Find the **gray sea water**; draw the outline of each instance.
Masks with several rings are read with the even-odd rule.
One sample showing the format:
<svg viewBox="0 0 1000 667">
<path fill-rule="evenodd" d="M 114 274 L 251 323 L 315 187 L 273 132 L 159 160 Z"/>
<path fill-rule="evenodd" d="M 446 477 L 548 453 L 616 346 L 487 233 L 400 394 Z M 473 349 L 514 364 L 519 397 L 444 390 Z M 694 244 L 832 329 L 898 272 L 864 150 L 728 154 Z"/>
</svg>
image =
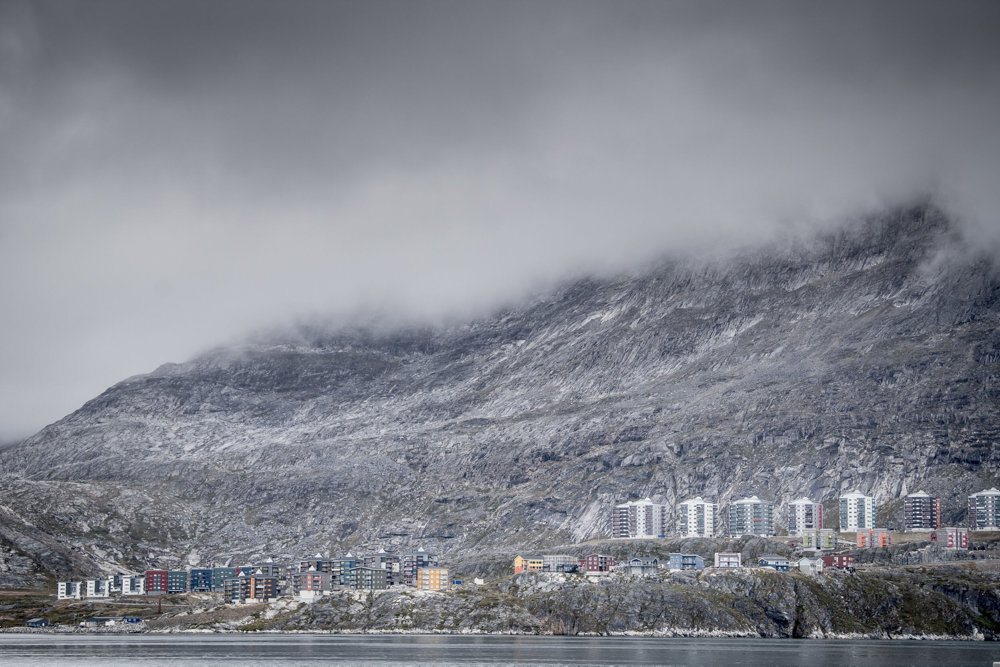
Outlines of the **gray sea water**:
<svg viewBox="0 0 1000 667">
<path fill-rule="evenodd" d="M 1000 659 L 1000 643 L 970 642 L 843 640 L 793 640 L 619 637 L 607 638 L 582 637 L 391 635 L 380 636 L 279 634 L 247 635 L 224 634 L 124 635 L 0 634 L 0 665 L 38 665 L 53 664 L 142 666 L 168 664 L 315 665 L 692 665 L 740 665 L 762 667 L 844 665 L 892 666 L 896 665 L 989 666 Z"/>
</svg>

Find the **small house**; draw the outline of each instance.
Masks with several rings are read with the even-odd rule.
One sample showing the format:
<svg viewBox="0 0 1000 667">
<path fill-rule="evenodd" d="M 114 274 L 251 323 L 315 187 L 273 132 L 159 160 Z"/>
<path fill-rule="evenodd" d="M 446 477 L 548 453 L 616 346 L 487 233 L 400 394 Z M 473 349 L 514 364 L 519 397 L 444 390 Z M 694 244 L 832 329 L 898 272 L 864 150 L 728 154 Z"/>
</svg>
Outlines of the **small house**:
<svg viewBox="0 0 1000 667">
<path fill-rule="evenodd" d="M 764 554 L 759 557 L 758 561 L 759 567 L 768 567 L 780 572 L 788 572 L 790 569 L 790 562 L 788 558 L 775 554 Z"/>
</svg>

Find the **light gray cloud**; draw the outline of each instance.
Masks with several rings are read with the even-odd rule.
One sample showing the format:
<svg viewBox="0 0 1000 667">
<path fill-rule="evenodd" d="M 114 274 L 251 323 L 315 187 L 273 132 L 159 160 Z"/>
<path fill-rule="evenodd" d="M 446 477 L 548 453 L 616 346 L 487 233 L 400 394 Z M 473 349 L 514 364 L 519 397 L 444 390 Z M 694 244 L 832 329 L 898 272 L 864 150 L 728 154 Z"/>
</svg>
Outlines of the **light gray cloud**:
<svg viewBox="0 0 1000 667">
<path fill-rule="evenodd" d="M 617 270 L 670 253 L 691 254 L 769 239 L 930 193 L 984 239 L 997 237 L 1000 78 L 996 3 L 470 2 L 8 2 L 0 2 L 0 308 L 4 315 L 0 368 L 0 437 L 27 433 L 73 409 L 115 381 L 254 330 L 304 316 L 378 310 L 417 320 L 481 313 L 576 274 Z"/>
</svg>

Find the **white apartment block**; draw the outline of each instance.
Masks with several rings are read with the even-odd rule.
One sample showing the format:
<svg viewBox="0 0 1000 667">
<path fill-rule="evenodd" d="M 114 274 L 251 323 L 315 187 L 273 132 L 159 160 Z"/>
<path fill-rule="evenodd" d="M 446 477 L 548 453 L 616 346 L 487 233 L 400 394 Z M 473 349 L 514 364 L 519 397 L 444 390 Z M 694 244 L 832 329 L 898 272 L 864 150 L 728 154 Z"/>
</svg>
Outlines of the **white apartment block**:
<svg viewBox="0 0 1000 667">
<path fill-rule="evenodd" d="M 84 589 L 82 582 L 76 581 L 59 581 L 57 584 L 57 600 L 74 599 L 79 600 L 82 596 Z"/>
<path fill-rule="evenodd" d="M 616 506 L 613 525 L 613 538 L 664 538 L 666 533 L 666 505 L 654 503 L 648 498 L 641 501 L 629 502 Z"/>
<path fill-rule="evenodd" d="M 88 598 L 107 598 L 111 596 L 111 590 L 113 586 L 113 579 L 88 579 L 84 581 L 85 590 L 84 596 Z"/>
<path fill-rule="evenodd" d="M 1000 490 L 993 488 L 969 495 L 968 522 L 968 529 L 975 531 L 995 531 L 1000 530 Z"/>
<path fill-rule="evenodd" d="M 822 504 L 813 501 L 806 496 L 789 503 L 786 514 L 786 522 L 789 536 L 800 536 L 823 528 L 822 509 Z"/>
<path fill-rule="evenodd" d="M 770 536 L 774 534 L 773 505 L 770 501 L 762 500 L 755 495 L 732 502 L 729 508 L 729 533 L 731 537 L 738 537 L 742 535 L 749 535 Z"/>
<path fill-rule="evenodd" d="M 679 534 L 683 537 L 712 537 L 715 532 L 719 504 L 708 502 L 699 496 L 679 504 Z"/>
<path fill-rule="evenodd" d="M 128 574 L 121 577 L 121 595 L 145 595 L 145 575 L 134 575 Z"/>
<path fill-rule="evenodd" d="M 845 532 L 857 532 L 876 528 L 876 515 L 874 498 L 856 491 L 840 496 L 840 531 Z"/>
</svg>

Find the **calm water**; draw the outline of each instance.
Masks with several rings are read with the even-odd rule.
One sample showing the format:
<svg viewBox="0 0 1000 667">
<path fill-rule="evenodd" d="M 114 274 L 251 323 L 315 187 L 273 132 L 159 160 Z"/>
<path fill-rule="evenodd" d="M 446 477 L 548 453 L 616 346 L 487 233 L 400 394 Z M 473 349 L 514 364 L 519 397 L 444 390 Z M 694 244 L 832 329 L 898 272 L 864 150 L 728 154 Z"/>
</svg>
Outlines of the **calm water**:
<svg viewBox="0 0 1000 667">
<path fill-rule="evenodd" d="M 1000 644 L 976 642 L 721 639 L 447 636 L 239 635 L 7 635 L 0 635 L 0 665 L 77 664 L 106 665 L 203 664 L 236 663 L 243 665 L 296 665 L 321 664 L 380 665 L 418 664 L 435 665 L 744 665 L 761 667 L 843 665 L 887 666 L 892 665 L 962 665 L 989 666 L 1000 659 Z"/>
</svg>

